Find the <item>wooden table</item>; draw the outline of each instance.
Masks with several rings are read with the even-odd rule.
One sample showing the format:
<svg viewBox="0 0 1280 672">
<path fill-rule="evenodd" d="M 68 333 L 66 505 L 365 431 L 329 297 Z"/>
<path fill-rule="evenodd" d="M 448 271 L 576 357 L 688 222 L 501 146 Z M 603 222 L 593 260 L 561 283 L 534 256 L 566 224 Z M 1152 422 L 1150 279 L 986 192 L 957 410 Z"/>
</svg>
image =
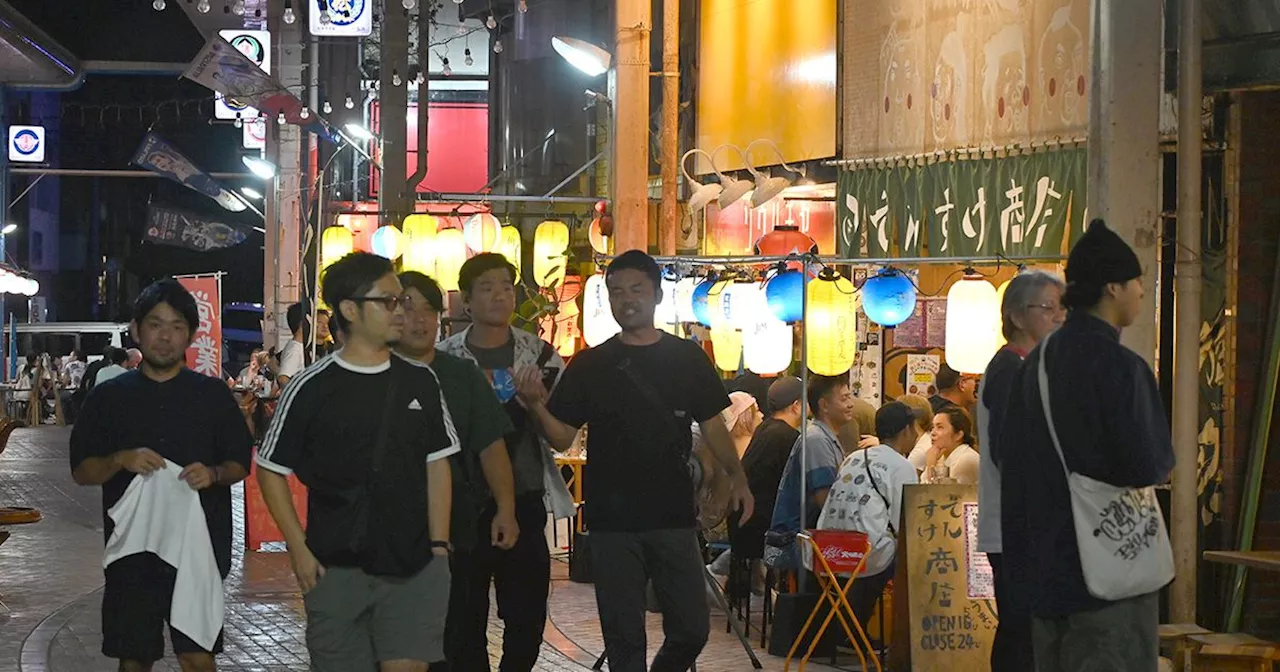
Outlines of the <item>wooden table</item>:
<svg viewBox="0 0 1280 672">
<path fill-rule="evenodd" d="M 1204 559 L 1210 562 L 1242 566 L 1265 571 L 1280 571 L 1280 551 L 1205 551 L 1203 555 Z"/>
<path fill-rule="evenodd" d="M 572 476 L 567 483 L 575 505 L 580 508 L 584 502 L 583 493 L 583 472 L 586 462 L 586 457 L 580 456 L 557 455 L 554 460 L 558 467 L 570 467 L 572 471 Z M 579 533 L 583 533 L 583 524 L 582 517 L 579 511 L 579 515 L 575 515 L 575 527 Z"/>
</svg>

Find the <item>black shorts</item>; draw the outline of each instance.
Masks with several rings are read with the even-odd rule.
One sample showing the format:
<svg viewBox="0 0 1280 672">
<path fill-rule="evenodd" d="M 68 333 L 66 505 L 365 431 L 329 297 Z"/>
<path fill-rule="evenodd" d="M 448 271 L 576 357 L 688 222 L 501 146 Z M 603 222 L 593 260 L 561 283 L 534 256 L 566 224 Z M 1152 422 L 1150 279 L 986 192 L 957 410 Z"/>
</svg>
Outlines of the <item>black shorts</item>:
<svg viewBox="0 0 1280 672">
<path fill-rule="evenodd" d="M 103 654 L 110 658 L 150 664 L 164 656 L 163 628 L 169 617 L 176 570 L 152 553 L 140 553 L 119 559 L 106 567 L 102 610 Z M 221 653 L 223 645 L 223 632 L 219 633 L 212 652 L 205 650 L 185 635 L 170 626 L 169 630 L 174 652 L 178 655 L 193 653 Z"/>
</svg>

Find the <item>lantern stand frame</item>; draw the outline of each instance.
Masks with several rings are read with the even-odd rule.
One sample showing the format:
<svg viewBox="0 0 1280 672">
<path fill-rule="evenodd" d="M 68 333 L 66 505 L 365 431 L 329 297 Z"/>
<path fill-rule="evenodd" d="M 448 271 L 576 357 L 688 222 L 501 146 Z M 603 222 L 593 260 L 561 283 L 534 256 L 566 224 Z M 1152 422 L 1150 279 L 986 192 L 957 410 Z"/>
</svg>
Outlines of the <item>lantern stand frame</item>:
<svg viewBox="0 0 1280 672">
<path fill-rule="evenodd" d="M 789 262 L 803 263 L 802 268 L 808 268 L 809 264 L 860 266 L 940 265 L 945 264 L 969 267 L 1009 264 L 1021 267 L 1031 263 L 1059 263 L 1067 260 L 1065 255 L 1039 255 L 1016 257 L 1000 255 L 977 256 L 862 258 L 831 257 L 806 253 L 805 254 L 740 256 L 652 256 L 659 265 L 687 265 L 695 267 L 737 265 L 770 265 Z M 801 406 L 802 419 L 807 419 L 809 410 L 807 394 L 809 379 L 807 356 L 807 329 L 803 328 L 808 316 L 807 281 L 801 298 L 801 336 L 800 377 L 802 383 Z M 800 518 L 802 529 L 807 519 L 807 482 L 802 472 L 800 478 Z M 807 426 L 802 426 L 800 433 L 800 467 L 802 471 L 807 463 Z M 615 256 L 597 255 L 595 259 L 597 265 L 607 265 Z"/>
</svg>

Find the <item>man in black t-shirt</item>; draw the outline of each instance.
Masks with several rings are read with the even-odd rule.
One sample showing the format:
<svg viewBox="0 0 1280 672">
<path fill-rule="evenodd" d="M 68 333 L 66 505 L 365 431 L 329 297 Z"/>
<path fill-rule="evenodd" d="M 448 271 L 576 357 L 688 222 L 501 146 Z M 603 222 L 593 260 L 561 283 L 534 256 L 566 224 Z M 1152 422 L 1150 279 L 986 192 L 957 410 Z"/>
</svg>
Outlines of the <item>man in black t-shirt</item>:
<svg viewBox="0 0 1280 672">
<path fill-rule="evenodd" d="M 176 280 L 168 279 L 149 286 L 137 298 L 131 330 L 143 353 L 141 367 L 99 384 L 89 394 L 71 436 L 70 465 L 77 484 L 102 486 L 105 537 L 110 542 L 116 530 L 110 511 L 140 475 L 180 479 L 199 494 L 217 568 L 223 578 L 229 573 L 231 561 L 231 485 L 247 477 L 253 442 L 228 387 L 219 380 L 185 369 L 185 353 L 200 322 L 195 300 Z M 163 626 L 169 619 L 178 570 L 150 551 L 123 556 L 106 566 L 102 610 L 103 654 L 120 660 L 121 671 L 148 670 L 163 654 Z M 221 650 L 222 637 L 219 633 L 212 647 L 204 648 L 171 624 L 169 638 L 184 670 L 214 670 L 214 655 Z M 161 516 L 151 516 L 151 530 L 137 530 L 138 535 L 156 531 L 154 525 L 174 526 L 172 522 L 156 522 Z M 133 531 L 122 527 L 122 535 Z"/>
<path fill-rule="evenodd" d="M 804 386 L 799 378 L 788 376 L 779 379 L 769 386 L 767 396 L 770 415 L 756 430 L 742 458 L 742 464 L 756 504 L 756 514 L 732 532 L 733 551 L 747 558 L 762 558 L 766 533 L 770 525 L 779 485 L 792 450 L 799 437 L 799 428 L 804 420 L 801 408 L 801 398 L 804 393 Z"/>
<path fill-rule="evenodd" d="M 573 358 L 550 401 L 537 371 L 523 371 L 518 376 L 517 387 L 552 445 L 568 449 L 579 427 L 589 424 L 584 487 L 593 563 L 597 569 L 595 587 L 609 667 L 614 672 L 644 672 L 646 653 L 644 617 L 646 583 L 651 580 L 662 608 L 666 640 L 653 662 L 652 670 L 681 671 L 689 669 L 706 643 L 709 627 L 704 564 L 697 536 L 693 484 L 687 461 L 692 448 L 691 420 L 699 423 L 701 435 L 731 479 L 733 504 L 744 520 L 752 515 L 753 500 L 733 442 L 718 414 L 730 404 L 712 362 L 696 344 L 659 332 L 654 326 L 654 311 L 661 297 L 659 268 L 651 257 L 634 249 L 619 256 L 608 267 L 606 278 L 614 318 L 623 330 L 618 336 Z"/>
<path fill-rule="evenodd" d="M 353 252 L 326 269 L 322 292 L 344 334 L 344 349 L 297 375 L 286 387 L 256 459 L 263 497 L 287 544 L 292 566 L 303 592 L 307 618 L 307 643 L 313 671 L 324 672 L 381 669 L 426 672 L 428 662 L 442 659 L 450 575 L 448 566 L 451 476 L 447 458 L 460 448 L 437 378 L 428 366 L 392 353 L 389 344 L 399 340 L 404 326 L 402 289 L 389 260 L 370 254 Z M 304 533 L 285 478 L 293 472 L 308 489 L 308 522 Z"/>
</svg>

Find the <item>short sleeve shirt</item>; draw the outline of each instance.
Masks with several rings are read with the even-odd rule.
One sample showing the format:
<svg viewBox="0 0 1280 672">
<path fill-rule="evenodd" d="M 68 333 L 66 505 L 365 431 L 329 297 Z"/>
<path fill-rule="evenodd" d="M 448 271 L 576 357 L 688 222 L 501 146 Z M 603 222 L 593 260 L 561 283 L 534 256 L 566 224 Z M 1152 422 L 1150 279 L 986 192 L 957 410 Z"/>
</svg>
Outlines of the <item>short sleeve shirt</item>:
<svg viewBox="0 0 1280 672">
<path fill-rule="evenodd" d="M 318 362 L 287 384 L 256 460 L 259 466 L 281 474 L 295 473 L 308 490 L 307 545 L 322 565 L 360 567 L 372 575 L 412 577 L 431 561 L 426 463 L 460 452 L 460 443 L 435 373 L 425 365 L 396 355 L 381 366 L 363 367 L 344 361 L 340 352 Z M 385 444 L 380 456 L 375 454 L 384 418 L 388 419 Z"/>
<path fill-rule="evenodd" d="M 566 368 L 548 406 L 555 417 L 576 428 L 589 423 L 584 484 L 586 523 L 592 530 L 628 532 L 695 527 L 694 494 L 687 461 L 692 448 L 691 422 L 706 422 L 730 405 L 725 389 L 710 359 L 698 345 L 663 333 L 659 341 L 647 346 L 628 346 L 616 338 L 578 354 Z"/>
<path fill-rule="evenodd" d="M 909 461 L 890 447 L 882 445 L 852 453 L 841 466 L 836 481 L 832 486 L 817 524 L 818 528 L 857 531 L 867 534 L 871 546 L 863 572 L 868 576 L 878 575 L 892 566 L 896 551 L 896 539 L 890 527 L 896 530 L 899 526 L 904 485 L 918 483 L 916 471 Z"/>
<path fill-rule="evenodd" d="M 231 461 L 249 469 L 252 452 L 252 437 L 229 389 L 221 380 L 183 369 L 176 377 L 164 382 L 153 381 L 137 369 L 96 385 L 88 396 L 73 428 L 70 444 L 70 465 L 73 470 L 89 457 L 106 457 L 123 450 L 148 448 L 182 467 L 198 462 L 209 467 Z M 200 498 L 219 570 L 225 577 L 231 567 L 231 488 L 216 486 L 200 491 Z M 110 538 L 115 526 L 106 513 L 124 494 L 136 474 L 121 469 L 102 486 L 105 539 Z"/>
<path fill-rule="evenodd" d="M 775 532 L 794 533 L 813 527 L 816 523 L 820 512 L 813 499 L 813 492 L 830 488 L 836 479 L 844 454 L 835 433 L 823 422 L 814 420 L 810 422 L 806 430 L 804 452 L 805 464 L 801 466 L 801 441 L 797 439 L 784 470 L 778 491 L 770 529 Z M 804 478 L 805 508 L 805 523 L 801 523 L 801 474 Z"/>
</svg>

